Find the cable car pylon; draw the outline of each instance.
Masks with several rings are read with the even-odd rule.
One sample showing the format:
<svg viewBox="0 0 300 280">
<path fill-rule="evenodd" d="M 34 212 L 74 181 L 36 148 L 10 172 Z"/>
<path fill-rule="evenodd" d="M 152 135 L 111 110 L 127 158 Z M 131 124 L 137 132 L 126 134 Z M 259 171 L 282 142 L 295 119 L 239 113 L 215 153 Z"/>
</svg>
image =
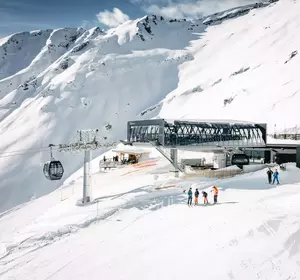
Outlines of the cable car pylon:
<svg viewBox="0 0 300 280">
<path fill-rule="evenodd" d="M 106 137 L 104 137 L 100 140 L 98 136 L 99 129 L 89 129 L 87 130 L 77 130 L 77 135 L 74 142 L 67 144 L 59 144 L 57 150 L 60 152 L 84 152 L 83 180 L 83 197 L 79 202 L 80 206 L 91 202 L 91 184 L 90 164 L 92 157 L 92 151 L 101 148 L 108 148 L 116 146 L 119 142 L 108 142 Z M 50 152 L 51 158 L 50 165 L 53 157 L 52 154 L 52 148 L 56 145 L 50 144 Z M 48 162 L 44 164 L 44 173 L 47 179 L 50 179 L 46 176 L 45 167 Z M 62 172 L 63 174 L 63 167 L 61 164 Z M 48 166 L 46 167 L 50 170 Z M 53 161 L 56 162 L 61 162 L 57 161 Z"/>
</svg>

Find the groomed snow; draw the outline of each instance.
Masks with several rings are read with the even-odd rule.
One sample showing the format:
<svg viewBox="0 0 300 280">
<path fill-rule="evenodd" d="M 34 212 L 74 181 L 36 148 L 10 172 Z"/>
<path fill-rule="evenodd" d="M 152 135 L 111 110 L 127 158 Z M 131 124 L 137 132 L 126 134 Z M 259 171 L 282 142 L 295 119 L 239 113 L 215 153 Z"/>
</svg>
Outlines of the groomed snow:
<svg viewBox="0 0 300 280">
<path fill-rule="evenodd" d="M 256 172 L 221 180 L 198 178 L 188 179 L 182 178 L 176 179 L 167 171 L 171 168 L 166 160 L 158 158 L 154 151 L 150 159 L 138 167 L 131 166 L 105 173 L 97 171 L 93 175 L 92 195 L 97 203 L 85 207 L 75 206 L 76 200 L 81 197 L 81 179 L 73 181 L 70 185 L 3 215 L 0 220 L 0 279 L 99 279 L 99 275 L 106 279 L 181 279 L 200 274 L 207 279 L 298 279 L 300 273 L 298 261 L 300 256 L 298 244 L 300 240 L 299 233 L 300 171 L 292 164 L 287 164 L 287 170 L 280 173 L 281 186 L 267 184 L 266 169 Z M 220 192 L 218 205 L 204 207 L 200 198 L 200 205 L 189 208 L 186 204 L 186 194 L 182 192 L 190 187 L 208 191 L 210 200 L 212 202 L 211 185 L 218 185 Z"/>
</svg>

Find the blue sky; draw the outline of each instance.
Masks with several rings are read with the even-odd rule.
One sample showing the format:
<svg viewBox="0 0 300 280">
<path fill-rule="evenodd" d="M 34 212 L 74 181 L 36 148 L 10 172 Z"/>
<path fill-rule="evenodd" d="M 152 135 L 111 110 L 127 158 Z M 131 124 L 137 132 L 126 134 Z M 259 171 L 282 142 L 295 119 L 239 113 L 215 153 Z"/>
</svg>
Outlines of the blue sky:
<svg viewBox="0 0 300 280">
<path fill-rule="evenodd" d="M 129 19 L 134 19 L 149 14 L 160 14 L 166 17 L 198 17 L 203 14 L 208 14 L 216 11 L 254 2 L 253 0 L 0 0 L 0 38 L 13 33 L 18 32 L 39 29 L 67 27 L 81 27 L 90 28 L 94 26 L 99 26 L 103 28 L 113 27 L 120 23 Z"/>
</svg>

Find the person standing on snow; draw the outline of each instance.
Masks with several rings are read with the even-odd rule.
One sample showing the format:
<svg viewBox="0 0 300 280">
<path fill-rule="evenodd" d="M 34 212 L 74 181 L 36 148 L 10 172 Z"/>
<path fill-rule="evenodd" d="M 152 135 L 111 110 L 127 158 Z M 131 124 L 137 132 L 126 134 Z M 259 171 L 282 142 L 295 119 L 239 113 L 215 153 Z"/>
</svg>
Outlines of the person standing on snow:
<svg viewBox="0 0 300 280">
<path fill-rule="evenodd" d="M 203 191 L 202 190 L 202 195 L 204 199 L 204 205 L 207 205 L 208 203 L 208 196 L 207 192 Z"/>
<path fill-rule="evenodd" d="M 218 203 L 217 202 L 218 196 L 218 188 L 215 186 L 212 187 L 213 190 L 212 190 L 214 193 L 214 204 Z"/>
<path fill-rule="evenodd" d="M 193 194 L 192 189 L 191 187 L 188 192 L 188 205 L 191 206 L 192 204 L 192 198 Z"/>
<path fill-rule="evenodd" d="M 277 169 L 275 169 L 275 171 L 273 175 L 273 183 L 272 184 L 276 183 L 274 182 L 277 181 L 277 184 L 281 184 L 279 182 L 279 173 Z"/>
<path fill-rule="evenodd" d="M 270 167 L 269 170 L 267 172 L 268 180 L 270 185 L 272 182 L 272 178 L 273 172 Z"/>
<path fill-rule="evenodd" d="M 198 205 L 198 201 L 199 193 L 198 189 L 196 189 L 195 194 L 195 199 L 194 203 L 195 201 L 195 205 Z"/>
</svg>

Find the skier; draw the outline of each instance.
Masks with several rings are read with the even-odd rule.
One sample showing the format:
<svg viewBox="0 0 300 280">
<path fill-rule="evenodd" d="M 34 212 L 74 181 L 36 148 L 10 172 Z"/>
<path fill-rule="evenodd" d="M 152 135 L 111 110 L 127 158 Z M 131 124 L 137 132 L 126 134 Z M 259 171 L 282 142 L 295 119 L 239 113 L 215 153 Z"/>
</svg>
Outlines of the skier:
<svg viewBox="0 0 300 280">
<path fill-rule="evenodd" d="M 199 193 L 198 189 L 196 189 L 195 194 L 195 199 L 194 203 L 195 201 L 195 205 L 198 205 L 198 201 Z"/>
<path fill-rule="evenodd" d="M 192 204 L 192 194 L 193 196 L 192 188 L 190 188 L 188 192 L 188 205 L 191 206 Z"/>
<path fill-rule="evenodd" d="M 279 182 L 279 173 L 277 169 L 275 169 L 275 171 L 273 175 L 273 183 L 272 184 L 276 183 L 274 182 L 277 181 L 277 184 L 281 184 Z"/>
<path fill-rule="evenodd" d="M 211 187 L 214 189 L 212 190 L 214 193 L 214 204 L 218 203 L 217 202 L 218 196 L 218 188 L 215 186 Z"/>
<path fill-rule="evenodd" d="M 207 205 L 208 203 L 208 197 L 207 199 L 208 195 L 207 193 L 208 192 L 202 191 L 202 195 L 204 199 L 204 205 Z"/>
<path fill-rule="evenodd" d="M 267 172 L 268 180 L 270 185 L 272 182 L 272 176 L 273 172 L 270 167 L 269 170 Z"/>
</svg>

